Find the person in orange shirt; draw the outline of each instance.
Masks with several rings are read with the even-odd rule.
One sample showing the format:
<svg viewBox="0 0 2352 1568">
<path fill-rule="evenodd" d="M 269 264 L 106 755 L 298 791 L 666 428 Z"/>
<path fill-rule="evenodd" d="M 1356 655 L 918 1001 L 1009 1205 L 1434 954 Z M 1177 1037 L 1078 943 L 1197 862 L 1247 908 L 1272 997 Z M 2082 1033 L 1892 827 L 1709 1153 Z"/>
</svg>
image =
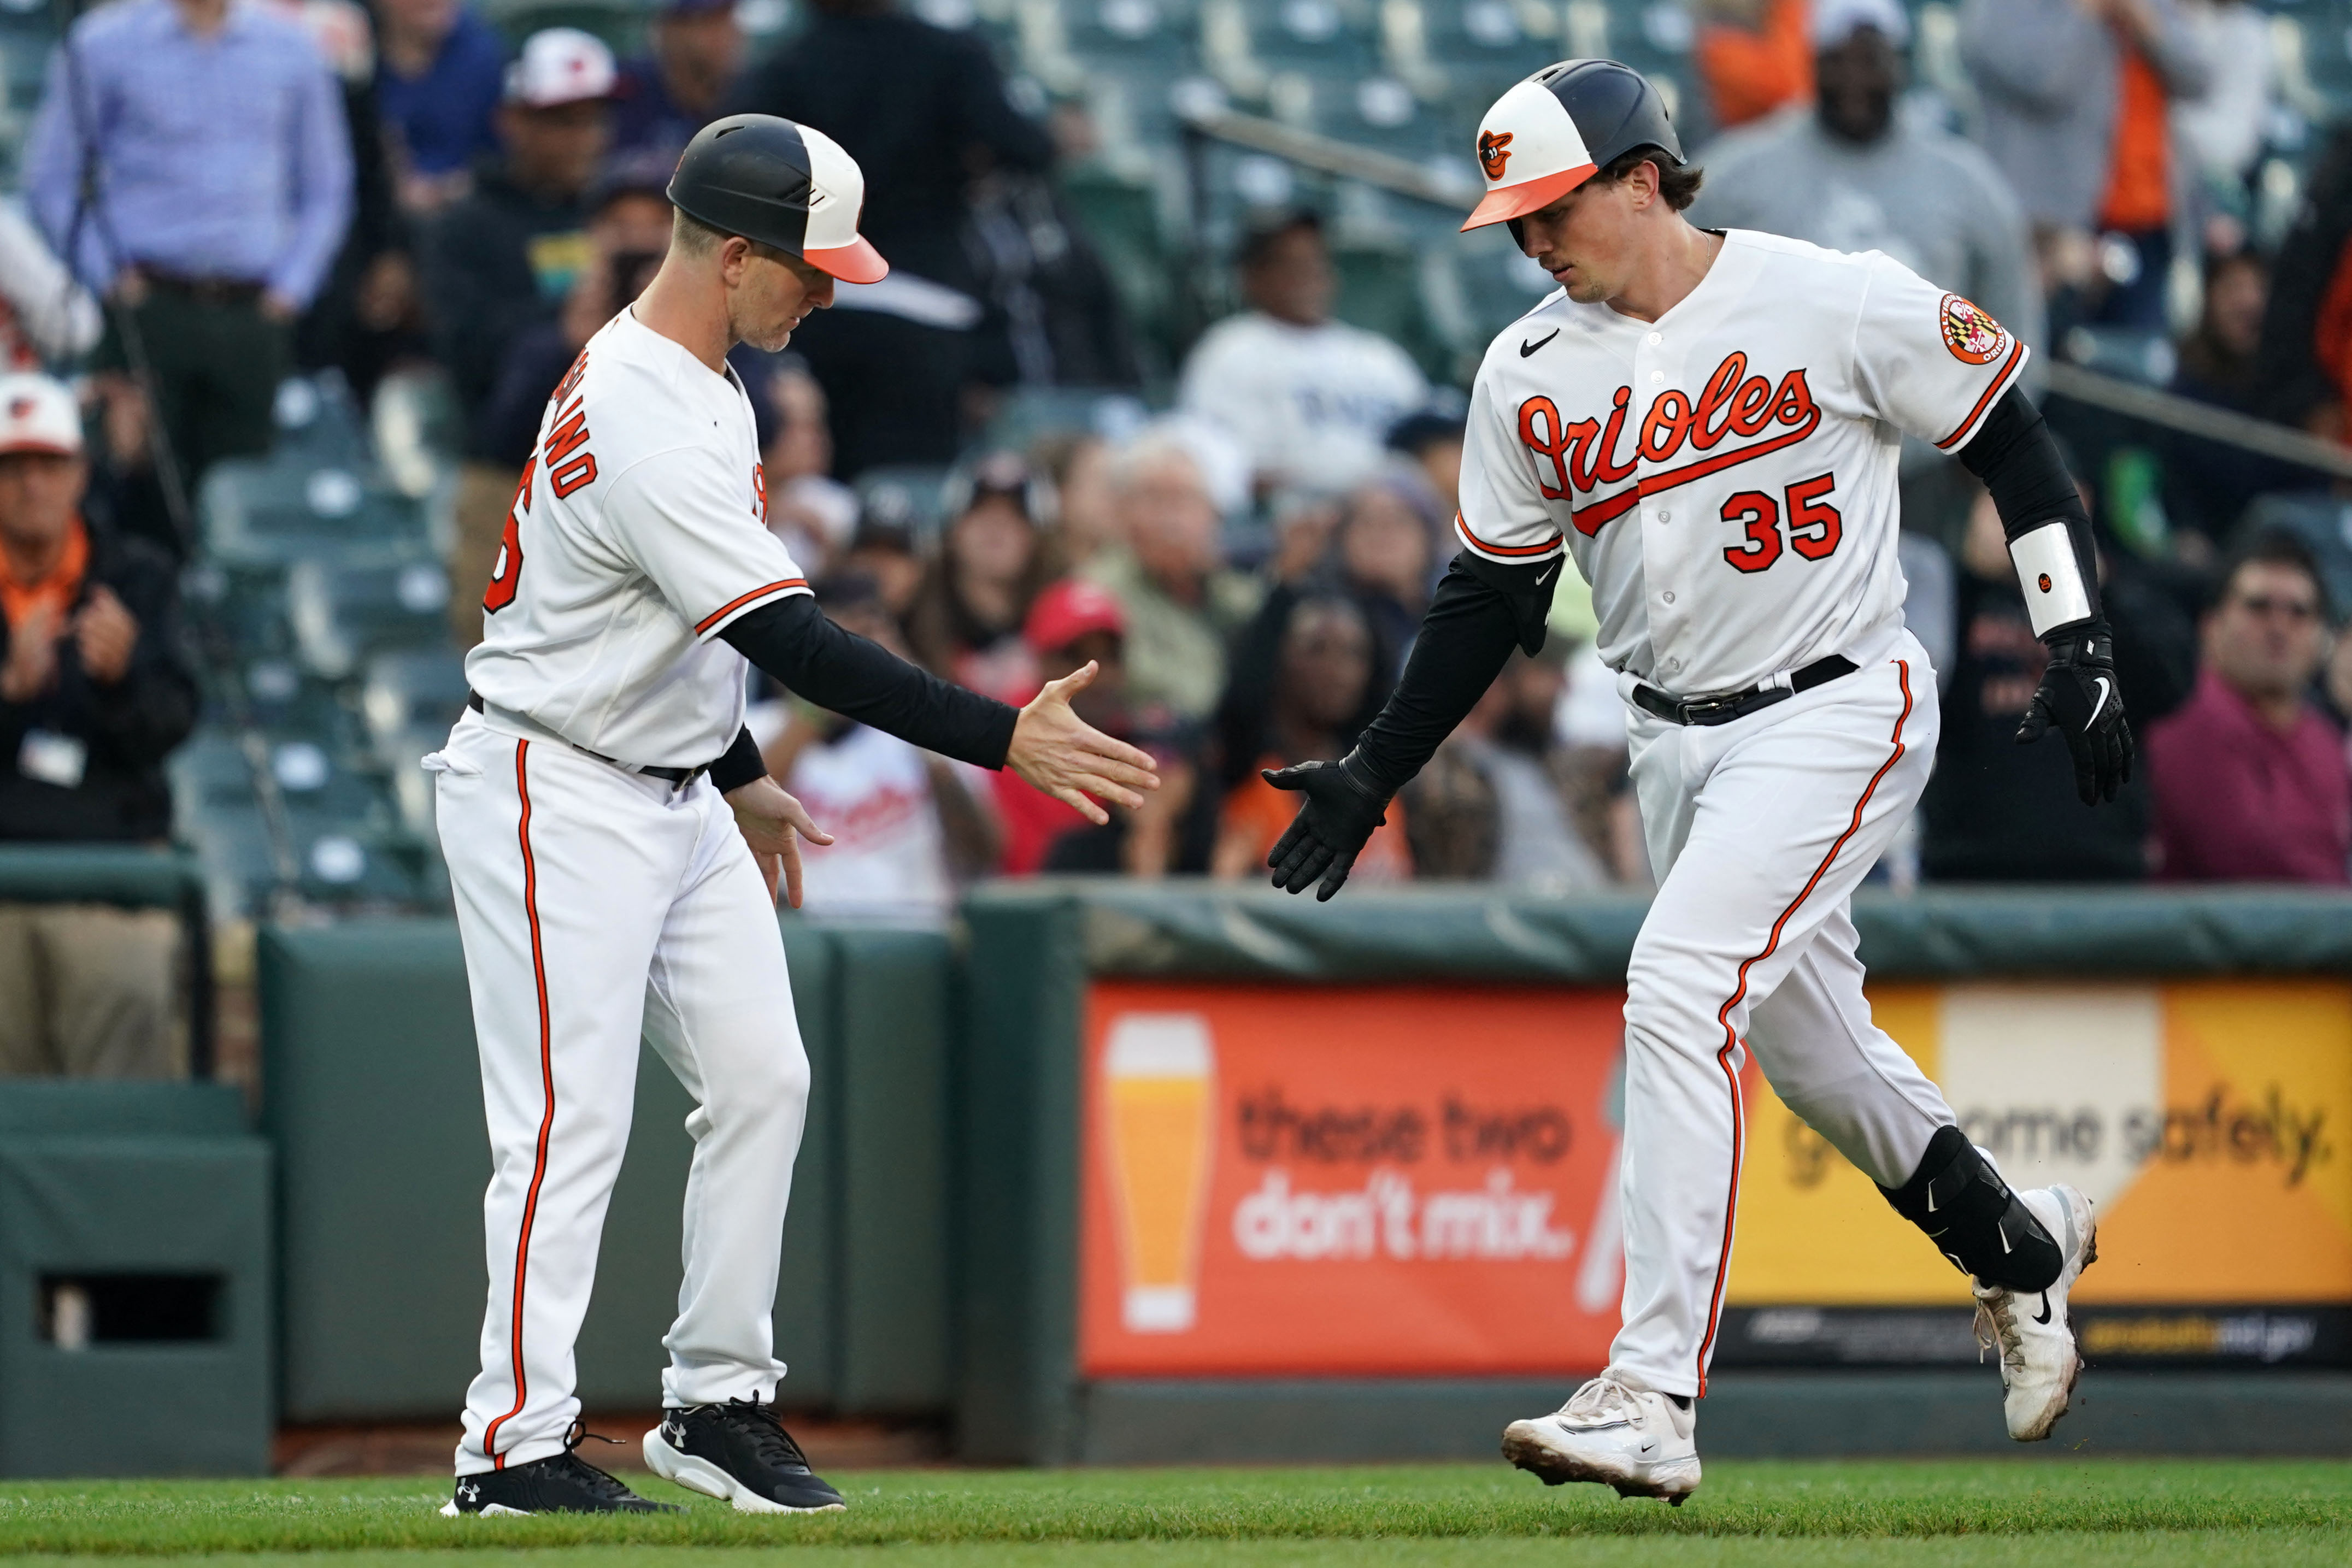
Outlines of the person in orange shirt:
<svg viewBox="0 0 2352 1568">
<path fill-rule="evenodd" d="M 1359 715 L 1375 668 L 1372 633 L 1360 609 L 1349 599 L 1309 597 L 1297 603 L 1285 628 L 1265 727 L 1263 767 L 1272 769 L 1308 759 L 1337 759 L 1353 740 L 1344 730 Z M 1229 881 L 1258 876 L 1272 846 L 1288 825 L 1306 797 L 1276 789 L 1260 773 L 1232 787 L 1223 801 L 1211 868 L 1213 877 Z M 1374 881 L 1407 881 L 1413 873 L 1402 803 L 1391 802 L 1383 825 L 1375 831 L 1357 860 L 1352 875 Z"/>
<path fill-rule="evenodd" d="M 1718 131 L 1760 119 L 1782 108 L 1809 101 L 1813 97 L 1813 45 L 1809 34 L 1810 0 L 1701 0 L 1698 9 L 1702 19 L 1694 46 L 1694 56 Z"/>
<path fill-rule="evenodd" d="M 2152 329 L 2164 328 L 2173 215 L 2169 105 L 2204 96 L 2213 71 L 2174 0 L 1964 0 L 1959 19 L 1961 51 L 1982 101 L 1978 138 L 2010 181 L 2035 229 L 2052 306 L 2052 338 L 2077 321 Z"/>
</svg>

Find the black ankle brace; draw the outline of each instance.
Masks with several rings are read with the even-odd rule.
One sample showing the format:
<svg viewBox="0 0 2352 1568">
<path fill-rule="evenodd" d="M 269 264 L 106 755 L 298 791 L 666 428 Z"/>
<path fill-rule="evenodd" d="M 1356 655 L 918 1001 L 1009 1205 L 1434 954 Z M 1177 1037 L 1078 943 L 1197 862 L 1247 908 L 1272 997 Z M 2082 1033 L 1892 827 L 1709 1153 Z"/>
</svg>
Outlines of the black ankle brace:
<svg viewBox="0 0 2352 1568">
<path fill-rule="evenodd" d="M 1934 1134 L 1916 1171 L 1901 1188 L 1879 1188 L 1897 1212 L 1921 1228 L 1956 1266 L 1979 1281 L 2020 1291 L 2043 1291 L 2055 1282 L 2063 1266 L 2060 1246 L 1957 1126 L 1946 1125 Z"/>
</svg>

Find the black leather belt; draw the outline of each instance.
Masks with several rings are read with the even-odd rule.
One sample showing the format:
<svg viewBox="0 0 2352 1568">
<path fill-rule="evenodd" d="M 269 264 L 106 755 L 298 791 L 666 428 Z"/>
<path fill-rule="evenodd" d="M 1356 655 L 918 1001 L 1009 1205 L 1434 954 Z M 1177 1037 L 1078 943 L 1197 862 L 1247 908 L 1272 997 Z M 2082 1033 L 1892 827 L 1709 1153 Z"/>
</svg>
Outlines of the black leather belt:
<svg viewBox="0 0 2352 1568">
<path fill-rule="evenodd" d="M 202 304 L 247 306 L 257 303 L 266 292 L 265 284 L 244 279 L 184 275 L 139 263 L 140 273 L 152 288 Z"/>
<path fill-rule="evenodd" d="M 1632 695 L 1636 705 L 1651 714 L 1677 725 L 1714 726 L 1727 723 L 1801 693 L 1854 673 L 1858 666 L 1842 655 L 1831 655 L 1792 672 L 1786 685 L 1759 684 L 1734 693 L 1702 698 L 1677 698 L 1646 685 L 1636 685 Z"/>
<path fill-rule="evenodd" d="M 567 741 L 573 750 L 625 771 L 666 781 L 677 786 L 688 784 L 707 771 L 707 765 L 691 768 L 631 765 Z M 476 713 L 485 713 L 485 703 L 478 694 L 469 690 L 467 704 Z"/>
</svg>

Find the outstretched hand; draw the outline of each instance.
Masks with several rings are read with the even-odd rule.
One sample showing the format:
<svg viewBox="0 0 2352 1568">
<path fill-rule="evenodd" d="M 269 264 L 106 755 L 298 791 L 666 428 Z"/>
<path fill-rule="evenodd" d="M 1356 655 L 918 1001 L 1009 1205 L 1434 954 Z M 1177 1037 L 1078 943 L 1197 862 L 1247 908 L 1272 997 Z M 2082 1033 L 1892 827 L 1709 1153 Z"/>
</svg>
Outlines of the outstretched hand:
<svg viewBox="0 0 2352 1568">
<path fill-rule="evenodd" d="M 1045 685 L 1020 713 L 1005 763 L 1037 789 L 1073 807 L 1098 827 L 1110 821 L 1099 800 L 1132 809 L 1143 805 L 1143 793 L 1159 789 L 1160 781 L 1149 753 L 1097 731 L 1076 715 L 1069 699 L 1094 681 L 1099 665 L 1090 661 L 1085 667 Z"/>
<path fill-rule="evenodd" d="M 1342 762 L 1315 760 L 1261 773 L 1265 781 L 1276 789 L 1301 792 L 1307 798 L 1266 857 L 1274 885 L 1295 894 L 1320 878 L 1316 898 L 1326 903 L 1340 890 L 1363 846 L 1385 819 L 1388 801 L 1349 775 Z"/>
<path fill-rule="evenodd" d="M 728 793 L 726 798 L 764 879 L 772 904 L 781 877 L 790 908 L 798 909 L 802 904 L 803 873 L 798 841 L 800 836 L 817 845 L 831 845 L 834 837 L 817 827 L 799 800 L 782 789 L 772 778 L 763 776 Z"/>
</svg>

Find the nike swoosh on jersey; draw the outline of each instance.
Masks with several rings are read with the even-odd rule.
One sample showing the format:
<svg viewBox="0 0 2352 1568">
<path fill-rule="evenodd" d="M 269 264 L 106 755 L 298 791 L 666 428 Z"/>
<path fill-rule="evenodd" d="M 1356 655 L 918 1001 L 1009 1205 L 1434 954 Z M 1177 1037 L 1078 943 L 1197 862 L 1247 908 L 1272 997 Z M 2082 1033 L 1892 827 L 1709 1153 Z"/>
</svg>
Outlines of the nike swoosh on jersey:
<svg viewBox="0 0 2352 1568">
<path fill-rule="evenodd" d="M 1519 354 L 1522 359 L 1528 357 L 1545 346 L 1559 334 L 1559 329 L 1555 328 L 1551 333 L 1540 340 L 1530 342 L 1524 340 L 1519 348 Z"/>
<path fill-rule="evenodd" d="M 2086 725 L 2095 722 L 2108 701 L 2112 694 L 2112 685 L 2106 677 L 2095 677 L 2099 689 L 2099 698 L 2086 721 Z"/>
</svg>

